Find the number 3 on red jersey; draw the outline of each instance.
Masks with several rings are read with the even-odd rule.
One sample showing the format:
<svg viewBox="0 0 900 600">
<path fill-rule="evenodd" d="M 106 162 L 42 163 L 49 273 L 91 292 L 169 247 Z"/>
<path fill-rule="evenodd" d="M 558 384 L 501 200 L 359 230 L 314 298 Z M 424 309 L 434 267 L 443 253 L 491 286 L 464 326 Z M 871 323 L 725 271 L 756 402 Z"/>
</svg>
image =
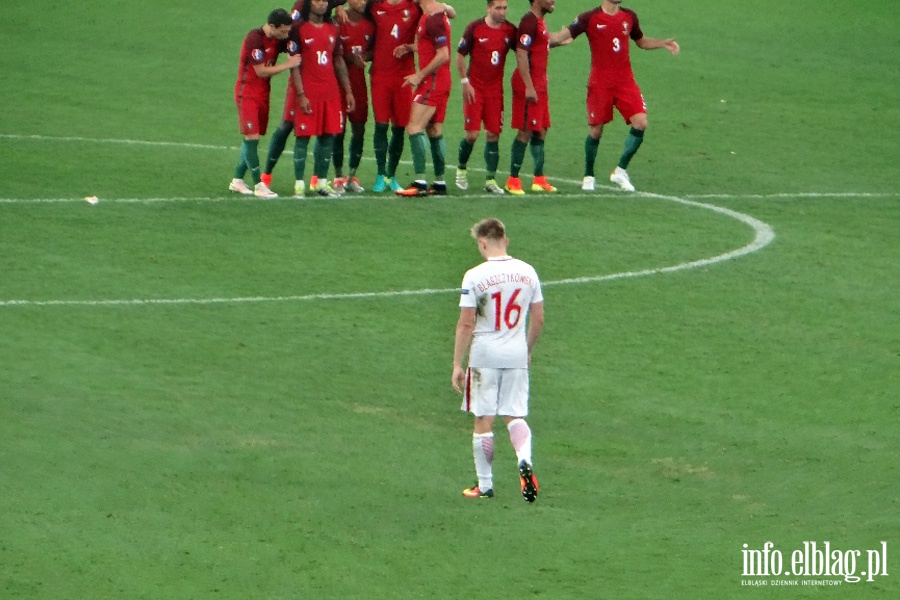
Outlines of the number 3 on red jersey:
<svg viewBox="0 0 900 600">
<path fill-rule="evenodd" d="M 518 323 L 522 313 L 522 309 L 521 305 L 517 304 L 516 300 L 522 289 L 517 287 L 512 293 L 509 299 L 506 303 L 505 310 L 503 307 L 503 300 L 501 292 L 497 292 L 491 295 L 491 298 L 494 302 L 495 324 L 495 331 L 500 331 L 504 323 L 508 329 L 513 329 Z"/>
</svg>

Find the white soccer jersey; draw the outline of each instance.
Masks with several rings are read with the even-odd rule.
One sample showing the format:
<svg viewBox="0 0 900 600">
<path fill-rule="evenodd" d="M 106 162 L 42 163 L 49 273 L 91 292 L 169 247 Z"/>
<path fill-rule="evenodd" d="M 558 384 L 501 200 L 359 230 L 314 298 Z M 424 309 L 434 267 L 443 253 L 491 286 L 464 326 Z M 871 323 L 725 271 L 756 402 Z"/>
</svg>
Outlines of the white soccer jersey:
<svg viewBox="0 0 900 600">
<path fill-rule="evenodd" d="M 507 256 L 490 259 L 466 272 L 462 284 L 460 308 L 476 308 L 476 320 L 473 338 L 469 354 L 469 367 L 512 368 L 528 368 L 526 323 L 530 305 L 543 301 L 539 279 L 533 267 L 523 261 Z"/>
</svg>

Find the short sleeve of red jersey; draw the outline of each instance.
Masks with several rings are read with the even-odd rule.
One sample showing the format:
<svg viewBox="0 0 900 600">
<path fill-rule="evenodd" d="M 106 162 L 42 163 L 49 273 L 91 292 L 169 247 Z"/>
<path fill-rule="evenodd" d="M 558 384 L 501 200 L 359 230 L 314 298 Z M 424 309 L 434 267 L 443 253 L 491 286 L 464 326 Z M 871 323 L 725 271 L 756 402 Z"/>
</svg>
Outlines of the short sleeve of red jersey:
<svg viewBox="0 0 900 600">
<path fill-rule="evenodd" d="M 580 14 L 568 27 L 568 28 L 573 39 L 577 37 L 586 31 L 591 18 L 598 9 L 593 9 Z"/>
<path fill-rule="evenodd" d="M 516 49 L 530 50 L 533 43 L 538 33 L 538 26 L 537 19 L 532 12 L 528 12 L 522 19 L 518 27 L 518 33 Z"/>
<path fill-rule="evenodd" d="M 621 9 L 630 14 L 633 21 L 630 36 L 632 40 L 636 41 L 644 37 L 644 35 L 640 27 L 638 17 L 634 11 L 630 9 Z"/>
<path fill-rule="evenodd" d="M 261 29 L 251 31 L 247 36 L 245 43 L 247 50 L 247 55 L 251 64 L 256 65 L 264 64 L 267 61 L 265 49 L 264 36 Z"/>
<path fill-rule="evenodd" d="M 298 28 L 292 27 L 287 38 L 283 41 L 279 50 L 281 52 L 285 52 L 290 55 L 294 55 L 300 53 L 300 37 Z"/>
<path fill-rule="evenodd" d="M 424 35 L 431 41 L 436 49 L 443 47 L 449 46 L 449 40 L 447 36 L 447 30 L 445 26 L 445 15 L 442 13 L 427 16 L 426 18 Z"/>
<path fill-rule="evenodd" d="M 485 21 L 482 19 L 478 19 L 468 24 L 457 46 L 457 52 L 462 55 L 465 56 L 470 54 L 475 42 L 474 34 L 476 26 Z"/>
</svg>

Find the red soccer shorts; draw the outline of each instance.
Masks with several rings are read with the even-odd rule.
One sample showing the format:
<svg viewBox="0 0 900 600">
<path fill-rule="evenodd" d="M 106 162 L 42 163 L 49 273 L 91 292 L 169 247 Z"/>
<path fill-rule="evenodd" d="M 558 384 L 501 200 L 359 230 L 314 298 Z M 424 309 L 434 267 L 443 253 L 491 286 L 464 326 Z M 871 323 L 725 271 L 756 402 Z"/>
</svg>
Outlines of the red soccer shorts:
<svg viewBox="0 0 900 600">
<path fill-rule="evenodd" d="M 323 135 L 337 135 L 343 131 L 343 107 L 341 98 L 336 98 L 332 100 L 318 101 L 310 100 L 311 113 L 307 114 L 298 109 L 295 111 L 294 126 L 295 135 L 299 137 L 309 137 Z"/>
<path fill-rule="evenodd" d="M 285 98 L 282 119 L 284 121 L 293 123 L 296 110 L 296 93 L 293 85 L 289 84 L 287 88 Z"/>
<path fill-rule="evenodd" d="M 500 135 L 502 130 L 504 98 L 502 92 L 498 95 L 487 96 L 476 88 L 474 101 L 470 103 L 464 101 L 463 106 L 465 123 L 464 124 L 464 131 L 479 131 L 483 122 L 484 129 L 491 134 Z"/>
<path fill-rule="evenodd" d="M 612 82 L 604 84 L 589 81 L 586 103 L 589 126 L 595 126 L 610 123 L 613 119 L 613 106 L 617 109 L 624 119 L 626 123 L 630 123 L 633 116 L 646 112 L 647 108 L 640 90 L 634 79 L 626 82 Z"/>
<path fill-rule="evenodd" d="M 514 86 L 513 91 L 511 127 L 516 130 L 537 131 L 548 129 L 551 125 L 549 109 L 549 99 L 547 91 L 537 91 L 537 102 L 526 102 L 524 90 L 518 93 Z"/>
<path fill-rule="evenodd" d="M 391 123 L 398 127 L 406 127 L 409 121 L 413 95 L 410 87 L 403 84 L 403 78 L 373 78 L 371 82 L 372 107 L 376 123 Z"/>
<path fill-rule="evenodd" d="M 269 102 L 268 98 L 264 99 L 256 98 L 236 97 L 236 102 L 238 113 L 240 134 L 245 135 L 266 135 L 269 113 Z"/>
<path fill-rule="evenodd" d="M 414 103 L 435 107 L 435 111 L 430 120 L 431 123 L 443 123 L 446 115 L 446 109 L 449 98 L 449 89 L 433 89 L 430 78 L 426 78 L 418 87 L 413 98 Z"/>
</svg>

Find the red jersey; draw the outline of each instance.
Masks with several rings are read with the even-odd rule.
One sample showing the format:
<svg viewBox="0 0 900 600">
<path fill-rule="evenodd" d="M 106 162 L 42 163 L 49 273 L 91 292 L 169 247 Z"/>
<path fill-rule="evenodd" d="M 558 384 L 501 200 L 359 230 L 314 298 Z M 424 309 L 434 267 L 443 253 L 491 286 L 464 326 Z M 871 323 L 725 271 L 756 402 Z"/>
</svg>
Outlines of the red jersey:
<svg viewBox="0 0 900 600">
<path fill-rule="evenodd" d="M 373 22 L 365 18 L 363 18 L 354 23 L 348 21 L 341 23 L 339 30 L 344 52 L 344 58 L 348 57 L 354 54 L 363 55 L 371 49 L 374 40 L 375 26 Z M 354 66 L 348 61 L 347 63 L 348 69 L 353 68 L 360 68 Z"/>
<path fill-rule="evenodd" d="M 400 0 L 394 5 L 388 0 L 381 0 L 371 3 L 370 9 L 375 25 L 375 37 L 373 58 L 370 73 L 374 76 L 402 78 L 415 72 L 415 58 L 411 52 L 398 59 L 392 54 L 398 45 L 414 43 L 417 24 L 422 13 L 418 5 L 412 0 Z"/>
<path fill-rule="evenodd" d="M 504 22 L 498 27 L 492 27 L 486 22 L 486 18 L 481 18 L 468 24 L 457 47 L 457 52 L 461 55 L 471 57 L 468 68 L 467 75 L 472 86 L 478 90 L 491 90 L 502 92 L 505 64 L 508 52 L 515 46 L 517 35 L 516 27 L 508 22 Z"/>
<path fill-rule="evenodd" d="M 342 56 L 343 50 L 337 26 L 327 22 L 318 25 L 308 22 L 303 22 L 298 29 L 299 39 L 299 52 L 303 58 L 300 68 L 300 74 L 305 94 L 310 100 L 321 101 L 340 99 L 341 95 L 333 60 L 335 56 Z"/>
<path fill-rule="evenodd" d="M 243 41 L 240 56 L 238 76 L 235 86 L 235 96 L 268 100 L 270 92 L 270 79 L 258 77 L 254 65 L 260 65 L 271 66 L 276 64 L 278 54 L 288 52 L 288 44 L 291 39 L 283 40 L 267 37 L 261 27 L 249 32 Z"/>
<path fill-rule="evenodd" d="M 421 69 L 428 65 L 435 57 L 440 48 L 446 48 L 449 54 L 451 42 L 451 32 L 449 20 L 445 13 L 431 15 L 424 14 L 420 17 L 416 33 L 416 49 L 419 59 L 419 68 Z M 450 60 L 439 67 L 434 73 L 427 77 L 425 81 L 430 79 L 433 83 L 432 89 L 449 90 L 451 86 Z"/>
<path fill-rule="evenodd" d="M 614 15 L 608 14 L 598 7 L 578 16 L 568 27 L 573 39 L 584 32 L 587 36 L 591 51 L 591 69 L 590 80 L 593 81 L 600 77 L 607 79 L 633 79 L 633 73 L 630 61 L 630 40 L 640 40 L 644 35 L 640 27 L 636 13 L 629 9 L 621 9 Z"/>
<path fill-rule="evenodd" d="M 536 91 L 547 91 L 548 87 L 547 70 L 550 39 L 544 19 L 538 17 L 529 10 L 522 18 L 517 29 L 518 38 L 516 48 L 527 51 L 529 58 L 529 68 L 531 79 Z M 512 84 L 520 87 L 524 85 L 517 68 L 512 77 Z"/>
</svg>

